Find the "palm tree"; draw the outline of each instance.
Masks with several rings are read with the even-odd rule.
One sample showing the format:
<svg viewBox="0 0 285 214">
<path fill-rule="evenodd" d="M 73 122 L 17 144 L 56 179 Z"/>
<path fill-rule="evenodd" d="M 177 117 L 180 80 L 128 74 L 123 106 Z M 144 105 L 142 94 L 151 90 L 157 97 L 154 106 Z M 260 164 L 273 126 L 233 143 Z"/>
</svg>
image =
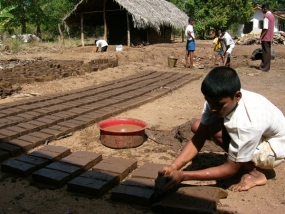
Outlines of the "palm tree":
<svg viewBox="0 0 285 214">
<path fill-rule="evenodd" d="M 13 16 L 10 12 L 12 10 L 16 8 L 18 6 L 11 5 L 13 6 L 9 6 L 5 8 L 2 8 L 1 1 L 0 3 L 0 30 L 4 28 L 4 25 L 8 23 Z"/>
</svg>

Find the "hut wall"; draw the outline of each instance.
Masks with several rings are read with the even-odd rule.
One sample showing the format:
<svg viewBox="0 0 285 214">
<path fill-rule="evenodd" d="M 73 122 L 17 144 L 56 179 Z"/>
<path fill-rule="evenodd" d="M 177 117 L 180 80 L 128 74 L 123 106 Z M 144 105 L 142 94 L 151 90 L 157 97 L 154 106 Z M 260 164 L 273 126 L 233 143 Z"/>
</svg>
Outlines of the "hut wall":
<svg viewBox="0 0 285 214">
<path fill-rule="evenodd" d="M 161 43 L 170 43 L 171 41 L 171 37 L 172 29 L 169 27 L 165 27 L 160 29 L 160 33 L 159 33 L 154 29 L 150 28 L 148 31 L 148 41 L 150 44 Z"/>
</svg>

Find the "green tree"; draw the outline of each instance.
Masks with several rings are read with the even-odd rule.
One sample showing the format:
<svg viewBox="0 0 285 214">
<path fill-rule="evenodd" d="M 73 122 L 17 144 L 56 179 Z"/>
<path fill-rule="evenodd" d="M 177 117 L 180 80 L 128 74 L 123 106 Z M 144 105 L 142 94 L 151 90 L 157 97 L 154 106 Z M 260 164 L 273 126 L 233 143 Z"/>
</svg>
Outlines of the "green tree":
<svg viewBox="0 0 285 214">
<path fill-rule="evenodd" d="M 218 0 L 214 1 L 210 0 L 171 0 L 171 2 L 178 6 L 182 10 L 189 16 L 196 18 L 195 29 L 196 31 L 201 38 L 205 38 L 207 32 L 212 29 L 217 30 L 222 27 L 228 28 L 235 24 L 243 23 L 249 20 L 253 13 L 254 13 L 253 9 L 253 5 L 251 1 L 245 0 Z"/>
<path fill-rule="evenodd" d="M 268 3 L 270 8 L 270 10 L 275 11 L 285 11 L 285 0 L 253 0 L 252 2 L 253 6 L 259 5 L 261 6 L 263 4 Z"/>
<path fill-rule="evenodd" d="M 9 12 L 16 8 L 16 6 L 14 5 L 9 6 L 4 8 L 4 6 L 2 9 L 2 5 L 0 1 L 0 29 L 1 31 L 4 27 L 11 19 L 11 18 L 15 17 Z"/>
</svg>

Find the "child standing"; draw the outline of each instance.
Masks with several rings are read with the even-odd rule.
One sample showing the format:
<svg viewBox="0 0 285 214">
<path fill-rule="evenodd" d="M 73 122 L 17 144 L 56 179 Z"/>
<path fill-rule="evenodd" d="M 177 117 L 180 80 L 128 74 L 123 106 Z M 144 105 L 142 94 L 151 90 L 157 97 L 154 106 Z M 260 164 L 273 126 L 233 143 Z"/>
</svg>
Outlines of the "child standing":
<svg viewBox="0 0 285 214">
<path fill-rule="evenodd" d="M 222 65 L 224 64 L 223 51 L 223 47 L 221 41 L 219 39 L 221 33 L 220 29 L 218 32 L 218 36 L 216 36 L 216 37 L 213 41 L 214 46 L 215 44 L 214 49 L 215 54 L 214 59 L 214 65 L 220 65 L 218 64 L 217 63 L 217 59 L 220 57 L 222 61 Z"/>
</svg>

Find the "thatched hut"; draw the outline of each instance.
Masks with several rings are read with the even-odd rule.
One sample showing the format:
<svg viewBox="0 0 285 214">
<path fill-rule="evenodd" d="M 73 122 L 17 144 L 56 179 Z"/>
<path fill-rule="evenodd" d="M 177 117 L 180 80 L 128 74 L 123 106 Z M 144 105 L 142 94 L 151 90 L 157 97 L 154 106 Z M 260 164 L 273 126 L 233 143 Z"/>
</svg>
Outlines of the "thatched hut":
<svg viewBox="0 0 285 214">
<path fill-rule="evenodd" d="M 95 26 L 104 26 L 105 35 L 104 36 L 109 44 L 122 44 L 130 46 L 131 42 L 138 40 L 144 41 L 150 44 L 156 43 L 171 42 L 171 33 L 173 28 L 184 28 L 187 24 L 188 16 L 173 4 L 165 0 L 81 0 L 67 16 L 63 18 L 63 21 L 67 30 L 73 23 L 81 23 L 81 33 L 82 45 L 84 45 L 84 38 L 83 27 L 88 25 Z"/>
</svg>

